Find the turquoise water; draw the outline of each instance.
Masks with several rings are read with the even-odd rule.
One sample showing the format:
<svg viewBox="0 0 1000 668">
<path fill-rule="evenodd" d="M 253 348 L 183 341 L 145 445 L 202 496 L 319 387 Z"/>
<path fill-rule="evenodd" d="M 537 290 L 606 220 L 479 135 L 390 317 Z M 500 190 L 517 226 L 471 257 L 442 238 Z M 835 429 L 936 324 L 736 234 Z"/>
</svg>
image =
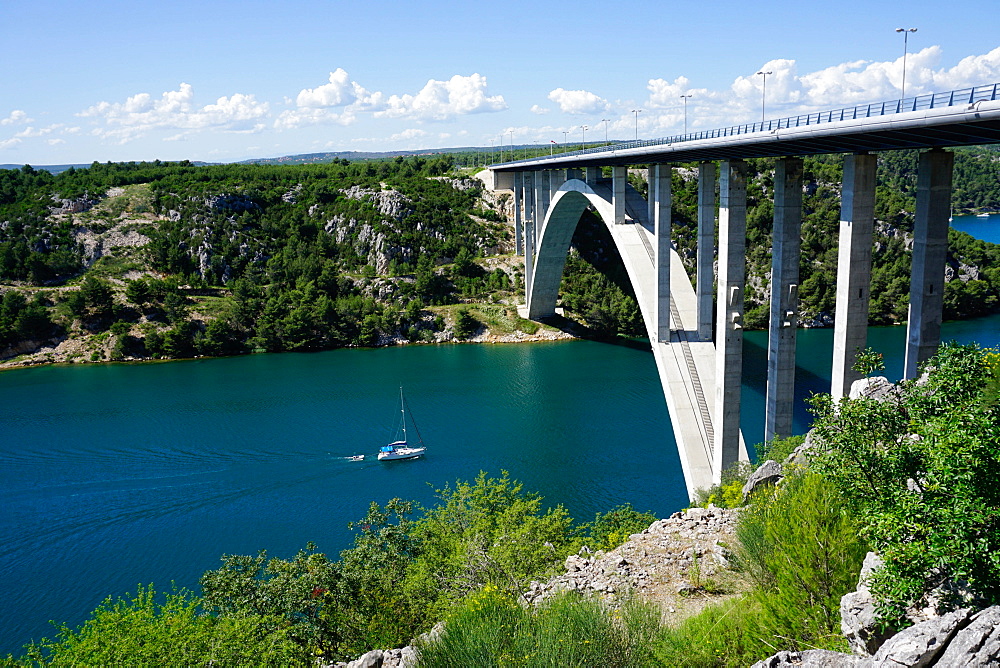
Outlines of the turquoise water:
<svg viewBox="0 0 1000 668">
<path fill-rule="evenodd" d="M 1000 243 L 1000 213 L 994 213 L 986 217 L 981 218 L 974 215 L 957 215 L 953 217 L 950 226 L 956 229 L 967 233 L 976 238 L 993 243 Z"/>
<path fill-rule="evenodd" d="M 23 642 L 54 634 L 48 619 L 78 624 L 104 597 L 134 591 L 138 583 L 197 587 L 197 578 L 225 553 L 291 555 L 310 540 L 330 554 L 351 544 L 346 524 L 363 516 L 370 502 L 399 497 L 431 502 L 434 488 L 487 471 L 495 475 L 505 469 L 552 504 L 561 503 L 581 522 L 626 501 L 664 517 L 686 505 L 687 498 L 653 357 L 645 350 L 590 342 L 548 344 L 432 346 L 257 356 L 156 364 L 45 367 L 0 373 L 0 654 L 18 652 Z M 346 461 L 346 455 L 374 453 L 392 434 L 401 383 L 429 451 L 425 459 L 391 463 Z M 767 334 L 753 331 L 746 336 L 743 424 L 748 444 L 762 437 Z M 832 330 L 800 331 L 797 395 L 828 389 Z M 945 325 L 945 339 L 1000 343 L 1000 317 Z M 869 343 L 886 354 L 890 375 L 900 375 L 905 329 L 872 328 Z M 795 429 L 805 430 L 809 417 L 800 406 Z"/>
</svg>

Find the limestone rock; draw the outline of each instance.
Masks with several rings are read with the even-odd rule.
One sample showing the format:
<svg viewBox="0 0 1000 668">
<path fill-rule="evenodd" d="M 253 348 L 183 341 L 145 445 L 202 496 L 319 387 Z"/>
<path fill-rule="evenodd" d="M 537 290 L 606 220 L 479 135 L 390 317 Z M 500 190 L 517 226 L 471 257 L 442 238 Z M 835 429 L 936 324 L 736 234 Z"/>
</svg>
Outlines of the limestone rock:
<svg viewBox="0 0 1000 668">
<path fill-rule="evenodd" d="M 858 667 L 870 665 L 870 659 L 863 658 L 828 650 L 815 649 L 800 652 L 788 651 L 782 651 L 768 658 L 753 664 L 751 668 L 781 668 L 785 667 L 810 668 L 833 668 Z"/>
<path fill-rule="evenodd" d="M 769 484 L 776 484 L 783 476 L 782 465 L 776 461 L 772 460 L 767 460 L 750 475 L 742 490 L 743 498 L 745 501 L 753 491 L 761 486 Z"/>
<path fill-rule="evenodd" d="M 970 666 L 987 666 L 1000 664 L 1000 606 L 992 606 L 973 615 L 970 624 L 957 633 L 939 657 L 935 666 L 939 668 L 964 668 Z"/>
<path fill-rule="evenodd" d="M 383 650 L 371 650 L 357 659 L 347 664 L 347 668 L 381 668 L 383 665 Z"/>
<path fill-rule="evenodd" d="M 861 656 L 871 656 L 894 633 L 893 629 L 879 630 L 874 602 L 867 585 L 871 573 L 882 566 L 882 561 L 875 553 L 869 552 L 865 558 L 859 578 L 857 590 L 841 597 L 841 629 L 853 652 Z"/>
<path fill-rule="evenodd" d="M 917 668 L 933 665 L 936 657 L 949 642 L 958 629 L 967 621 L 971 614 L 970 609 L 961 609 L 917 624 L 902 631 L 885 642 L 874 656 L 872 666 L 879 668 Z"/>
<path fill-rule="evenodd" d="M 850 399 L 867 398 L 874 399 L 878 401 L 885 401 L 893 391 L 894 385 L 888 381 L 887 377 L 879 376 L 859 379 L 853 383 L 850 390 Z"/>
</svg>

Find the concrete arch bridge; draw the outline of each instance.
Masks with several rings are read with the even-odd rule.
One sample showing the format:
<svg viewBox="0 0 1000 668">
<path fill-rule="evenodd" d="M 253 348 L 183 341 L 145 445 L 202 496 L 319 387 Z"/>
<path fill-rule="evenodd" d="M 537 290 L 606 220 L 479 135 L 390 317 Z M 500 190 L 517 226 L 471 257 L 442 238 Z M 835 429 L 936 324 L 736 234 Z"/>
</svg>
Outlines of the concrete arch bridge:
<svg viewBox="0 0 1000 668">
<path fill-rule="evenodd" d="M 874 151 L 922 148 L 918 170 L 905 374 L 909 378 L 939 347 L 954 157 L 944 147 L 1000 143 L 1000 83 L 983 86 L 658 139 L 626 142 L 555 156 L 491 165 L 492 188 L 513 191 L 516 245 L 525 260 L 526 286 L 524 316 L 537 320 L 553 314 L 570 240 L 584 210 L 592 206 L 609 228 L 636 293 L 665 395 L 689 495 L 720 480 L 723 470 L 748 456 L 739 427 L 746 244 L 746 157 L 776 157 L 765 438 L 791 435 L 798 300 L 803 155 L 844 153 L 831 394 L 844 397 L 859 375 L 853 369 L 857 350 L 866 348 L 877 161 Z M 693 287 L 670 243 L 671 163 L 698 161 L 698 241 L 696 283 Z M 646 200 L 627 183 L 628 165 L 648 165 L 649 195 Z M 603 166 L 611 166 L 612 178 L 602 178 Z"/>
</svg>

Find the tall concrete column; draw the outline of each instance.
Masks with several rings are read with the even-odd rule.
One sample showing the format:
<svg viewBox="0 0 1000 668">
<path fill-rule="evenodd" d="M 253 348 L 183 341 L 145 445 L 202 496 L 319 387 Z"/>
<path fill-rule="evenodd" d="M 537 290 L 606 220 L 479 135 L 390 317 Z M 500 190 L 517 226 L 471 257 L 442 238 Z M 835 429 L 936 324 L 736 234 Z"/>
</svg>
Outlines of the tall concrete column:
<svg viewBox="0 0 1000 668">
<path fill-rule="evenodd" d="M 949 224 L 954 154 L 936 149 L 920 155 L 918 171 L 909 310 L 907 326 L 907 343 L 904 368 L 904 378 L 915 378 L 920 365 L 932 356 L 939 346 L 942 317 L 945 267 Z"/>
<path fill-rule="evenodd" d="M 647 170 L 647 204 L 648 208 L 647 213 L 647 217 L 649 221 L 655 221 L 656 212 L 655 211 L 656 206 L 655 191 L 655 173 L 656 165 L 650 165 Z"/>
<path fill-rule="evenodd" d="M 566 174 L 566 170 L 553 170 L 548 172 L 549 176 L 549 203 L 555 197 L 559 189 L 567 179 Z"/>
<path fill-rule="evenodd" d="M 649 167 L 649 200 L 652 204 L 651 208 L 656 242 L 656 317 L 657 339 L 662 342 L 670 342 L 670 271 L 671 249 L 671 166 L 663 164 L 657 164 Z"/>
<path fill-rule="evenodd" d="M 774 208 L 768 361 L 764 441 L 791 436 L 794 394 L 799 272 L 802 212 L 802 175 L 803 161 L 799 158 L 785 158 L 778 161 L 775 172 Z"/>
<path fill-rule="evenodd" d="M 747 164 L 741 159 L 721 162 L 720 179 L 718 300 L 716 334 L 716 386 L 712 477 L 715 483 L 721 482 L 721 472 L 739 460 L 740 438 L 740 399 L 742 384 L 742 356 L 743 334 L 742 323 L 744 300 L 746 248 L 746 190 Z"/>
<path fill-rule="evenodd" d="M 838 255 L 837 285 L 831 394 L 835 400 L 848 396 L 852 383 L 861 377 L 853 368 L 858 350 L 866 348 L 872 255 L 872 241 L 876 180 L 876 156 L 868 154 L 855 154 L 845 157 L 843 179 L 841 216 Z"/>
<path fill-rule="evenodd" d="M 613 166 L 612 171 L 612 200 L 614 212 L 614 224 L 624 224 L 625 220 L 625 199 L 627 176 L 627 168 L 624 166 Z"/>
<path fill-rule="evenodd" d="M 513 194 L 514 216 L 515 238 L 515 255 L 524 255 L 524 250 L 522 233 L 524 223 L 522 215 L 521 201 L 524 193 L 523 188 L 523 177 L 521 172 L 514 172 L 514 189 Z"/>
<path fill-rule="evenodd" d="M 598 166 L 599 167 L 585 167 L 585 181 L 588 185 L 595 186 L 602 178 L 602 168 Z"/>
<path fill-rule="evenodd" d="M 536 231 L 540 233 L 547 212 L 549 207 L 550 193 L 549 172 L 545 171 L 535 171 L 535 177 L 536 199 Z"/>
<path fill-rule="evenodd" d="M 698 337 L 701 341 L 710 341 L 712 337 L 715 243 L 716 167 L 713 162 L 703 162 L 699 165 L 698 182 L 698 225 L 696 281 Z"/>
<path fill-rule="evenodd" d="M 582 170 L 577 168 L 568 168 L 566 171 L 566 179 L 568 180 L 577 179 L 581 180 L 584 178 Z"/>
<path fill-rule="evenodd" d="M 526 305 L 530 304 L 531 296 L 531 286 L 533 278 L 533 266 L 535 242 L 534 207 L 534 190 L 533 183 L 535 175 L 531 172 L 524 172 L 523 181 L 525 197 L 524 202 L 524 249 L 525 285 Z"/>
</svg>

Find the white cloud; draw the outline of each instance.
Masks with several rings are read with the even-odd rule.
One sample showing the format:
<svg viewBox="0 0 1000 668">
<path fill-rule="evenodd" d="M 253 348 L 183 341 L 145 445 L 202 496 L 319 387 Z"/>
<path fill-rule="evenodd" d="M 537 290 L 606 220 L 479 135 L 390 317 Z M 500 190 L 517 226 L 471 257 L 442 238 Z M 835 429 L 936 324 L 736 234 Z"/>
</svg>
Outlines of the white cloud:
<svg viewBox="0 0 1000 668">
<path fill-rule="evenodd" d="M 29 126 L 22 130 L 16 133 L 13 137 L 20 138 L 35 138 L 44 136 L 50 134 L 55 128 L 51 126 L 44 128 L 36 128 L 32 126 Z"/>
<path fill-rule="evenodd" d="M 17 110 L 15 109 L 5 118 L 0 119 L 0 126 L 31 123 L 34 119 L 29 118 L 24 110 Z"/>
<path fill-rule="evenodd" d="M 539 115 L 549 114 L 550 110 L 551 109 L 542 107 L 536 104 L 530 107 L 530 112 Z"/>
<path fill-rule="evenodd" d="M 220 97 L 213 103 L 199 107 L 195 105 L 193 89 L 189 84 L 181 83 L 178 90 L 164 92 L 158 100 L 147 93 L 140 93 L 128 98 L 122 103 L 111 103 L 103 101 L 80 112 L 78 116 L 95 119 L 104 124 L 91 131 L 93 135 L 123 143 L 146 135 L 152 131 L 160 129 L 177 129 L 189 134 L 208 129 L 232 132 L 259 132 L 264 127 L 260 120 L 268 116 L 269 105 L 265 102 L 258 102 L 254 95 L 237 93 L 228 97 Z"/>
<path fill-rule="evenodd" d="M 903 62 L 902 56 L 890 61 L 850 61 L 805 74 L 798 74 L 796 60 L 774 59 L 735 79 L 728 89 L 716 90 L 689 87 L 689 80 L 681 76 L 673 80 L 650 79 L 647 86 L 649 97 L 641 106 L 650 113 L 639 115 L 640 136 L 661 136 L 678 133 L 683 129 L 684 109 L 680 94 L 692 94 L 687 102 L 688 130 L 720 127 L 760 119 L 763 101 L 765 117 L 775 118 L 896 98 L 900 93 Z M 941 67 L 943 53 L 939 46 L 931 46 L 906 56 L 906 96 L 961 89 L 1000 80 L 1000 47 L 985 54 L 966 57 L 950 69 Z M 766 101 L 764 97 L 764 77 L 756 71 L 772 72 L 766 78 Z"/>
<path fill-rule="evenodd" d="M 487 78 L 477 73 L 467 76 L 455 75 L 447 81 L 430 80 L 416 95 L 391 95 L 385 102 L 385 107 L 374 112 L 374 116 L 380 118 L 409 118 L 426 121 L 444 121 L 460 115 L 506 110 L 507 105 L 502 95 L 487 96 Z"/>
<path fill-rule="evenodd" d="M 339 68 L 330 74 L 329 82 L 320 86 L 301 90 L 295 100 L 295 108 L 286 110 L 279 115 L 274 124 L 277 129 L 291 129 L 311 125 L 332 124 L 349 125 L 355 123 L 359 112 L 372 112 L 376 118 L 407 118 L 419 121 L 441 121 L 462 115 L 502 110 L 508 108 L 501 95 L 488 96 L 486 77 L 475 73 L 468 76 L 456 75 L 446 81 L 431 80 L 416 94 L 386 94 L 379 91 L 371 91 L 352 79 L 345 70 Z"/>
<path fill-rule="evenodd" d="M 393 141 L 408 140 L 423 137 L 428 135 L 427 131 L 417 128 L 410 128 L 398 133 L 391 135 L 389 139 Z"/>
<path fill-rule="evenodd" d="M 313 89 L 302 89 L 296 99 L 296 104 L 300 107 L 325 107 L 345 105 L 355 101 L 354 93 L 348 73 L 343 68 L 339 68 L 329 74 L 329 82 Z"/>
<path fill-rule="evenodd" d="M 5 140 L 0 140 L 0 149 L 4 149 L 11 148 L 21 143 L 22 139 L 17 137 L 13 137 Z"/>
<path fill-rule="evenodd" d="M 66 143 L 64 139 L 60 138 L 54 138 L 46 140 L 46 143 L 51 146 L 55 146 L 57 145 Z"/>
<path fill-rule="evenodd" d="M 562 88 L 552 89 L 547 98 L 559 105 L 561 111 L 565 113 L 574 114 L 601 113 L 611 108 L 608 101 L 591 92 L 583 90 L 566 90 Z"/>
</svg>

